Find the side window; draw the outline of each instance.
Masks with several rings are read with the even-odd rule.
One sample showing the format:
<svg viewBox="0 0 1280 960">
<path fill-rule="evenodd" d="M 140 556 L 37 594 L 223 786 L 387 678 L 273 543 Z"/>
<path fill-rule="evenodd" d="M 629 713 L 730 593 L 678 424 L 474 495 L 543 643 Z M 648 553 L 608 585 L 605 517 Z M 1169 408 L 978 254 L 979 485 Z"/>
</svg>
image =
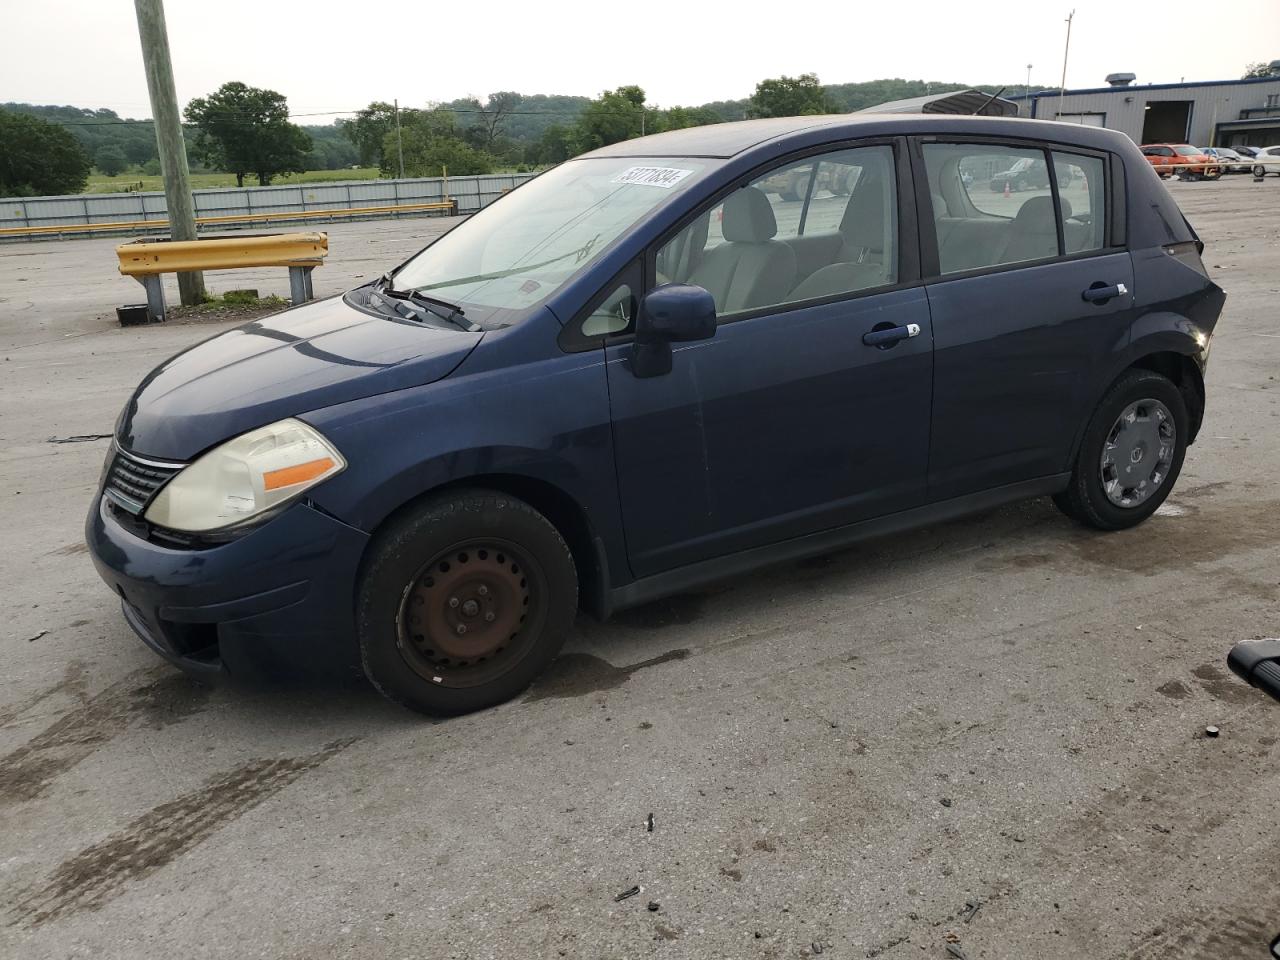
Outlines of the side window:
<svg viewBox="0 0 1280 960">
<path fill-rule="evenodd" d="M 617 334 L 627 330 L 633 318 L 636 305 L 636 298 L 630 284 L 624 282 L 613 289 L 583 320 L 581 329 L 584 336 L 589 337 Z"/>
<path fill-rule="evenodd" d="M 940 270 L 947 274 L 1018 262 L 1031 261 L 1059 255 L 1058 235 L 1047 156 L 1041 151 L 985 145 L 924 144 L 924 158 L 932 197 Z"/>
<path fill-rule="evenodd" d="M 781 165 L 739 188 L 690 223 L 658 249 L 655 260 L 657 283 L 678 282 L 697 284 L 711 291 L 721 318 L 764 308 L 841 295 L 897 282 L 897 204 L 893 149 L 887 145 L 838 150 Z"/>
<path fill-rule="evenodd" d="M 641 262 L 636 260 L 614 276 L 562 330 L 559 337 L 560 347 L 570 352 L 600 348 L 603 337 L 625 333 L 631 329 L 637 312 L 641 285 Z"/>
<path fill-rule="evenodd" d="M 1068 254 L 1102 249 L 1105 245 L 1105 203 L 1104 162 L 1097 158 L 1054 152 L 1052 156 L 1054 171 L 1057 178 L 1063 223 L 1063 234 L 1065 249 Z"/>
</svg>

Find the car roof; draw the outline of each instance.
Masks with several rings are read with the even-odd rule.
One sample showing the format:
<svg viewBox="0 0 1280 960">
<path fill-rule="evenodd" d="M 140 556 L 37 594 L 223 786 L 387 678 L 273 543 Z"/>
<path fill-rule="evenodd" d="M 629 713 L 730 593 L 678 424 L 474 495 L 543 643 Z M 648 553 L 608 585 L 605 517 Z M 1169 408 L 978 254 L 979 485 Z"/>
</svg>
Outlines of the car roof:
<svg viewBox="0 0 1280 960">
<path fill-rule="evenodd" d="M 837 114 L 829 115 L 762 119 L 712 124 L 661 133 L 616 143 L 588 153 L 584 157 L 641 157 L 668 156 L 729 158 L 771 141 L 804 140 L 837 140 L 863 136 L 925 134 L 991 136 L 1006 136 L 1064 142 L 1114 149 L 1118 138 L 1128 141 L 1122 134 L 1097 127 L 1052 121 L 981 116 L 963 116 L 936 114 Z"/>
</svg>

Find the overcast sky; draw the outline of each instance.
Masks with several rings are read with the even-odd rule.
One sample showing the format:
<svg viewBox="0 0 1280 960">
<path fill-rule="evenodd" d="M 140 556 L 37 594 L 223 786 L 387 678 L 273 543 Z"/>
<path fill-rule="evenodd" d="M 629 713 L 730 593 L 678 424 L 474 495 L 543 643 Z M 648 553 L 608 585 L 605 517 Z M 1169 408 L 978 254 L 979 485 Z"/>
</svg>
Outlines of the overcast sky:
<svg viewBox="0 0 1280 960">
<path fill-rule="evenodd" d="M 1055 84 L 1061 75 L 1066 16 L 1073 1 L 969 2 L 922 0 L 887 2 L 763 2 L 647 4 L 572 0 L 453 3 L 425 0 L 383 0 L 339 6 L 322 0 L 168 0 L 166 12 L 180 103 L 234 79 L 284 93 L 294 115 L 356 110 L 375 98 L 416 105 L 502 90 L 595 96 L 603 89 L 635 82 L 646 90 L 650 104 L 672 106 L 748 96 L 760 78 L 815 71 L 826 84 L 896 77 L 979 83 L 1023 83 L 1030 62 L 1033 83 Z M 1110 71 L 1134 71 L 1140 83 L 1237 78 L 1248 61 L 1280 59 L 1280 0 L 1162 0 L 1075 0 L 1067 86 L 1097 86 Z M 0 100 L 110 108 L 127 117 L 150 116 L 132 0 L 4 0 L 5 43 L 0 62 Z M 326 123 L 331 117 L 319 116 L 299 122 Z"/>
</svg>

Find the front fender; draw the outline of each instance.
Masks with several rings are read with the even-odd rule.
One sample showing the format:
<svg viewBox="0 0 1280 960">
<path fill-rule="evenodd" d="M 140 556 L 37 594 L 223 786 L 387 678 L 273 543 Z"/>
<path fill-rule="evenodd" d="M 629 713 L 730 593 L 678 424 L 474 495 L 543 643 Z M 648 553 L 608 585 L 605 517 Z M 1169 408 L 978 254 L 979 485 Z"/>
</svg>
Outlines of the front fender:
<svg viewBox="0 0 1280 960">
<path fill-rule="evenodd" d="M 594 535 L 604 543 L 610 569 L 627 570 L 617 493 L 603 351 L 599 350 L 498 367 L 477 366 L 470 374 L 466 363 L 454 376 L 433 384 L 317 410 L 301 417 L 322 431 L 348 459 L 348 469 L 314 489 L 311 499 L 321 508 L 362 531 L 373 533 L 396 509 L 434 489 L 474 477 L 498 475 L 529 479 L 551 486 L 578 505 L 586 515 Z"/>
</svg>

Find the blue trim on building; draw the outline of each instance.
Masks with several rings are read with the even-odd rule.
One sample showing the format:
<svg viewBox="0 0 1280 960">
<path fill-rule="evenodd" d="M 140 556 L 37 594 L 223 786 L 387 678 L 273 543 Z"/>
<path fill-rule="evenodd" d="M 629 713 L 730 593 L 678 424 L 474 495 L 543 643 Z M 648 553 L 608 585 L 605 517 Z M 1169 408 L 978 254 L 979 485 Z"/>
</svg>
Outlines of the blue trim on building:
<svg viewBox="0 0 1280 960">
<path fill-rule="evenodd" d="M 1109 86 L 1090 88 L 1068 89 L 1064 93 L 1058 90 L 1047 90 L 1028 94 L 1003 94 L 1003 99 L 1018 101 L 1029 99 L 1036 100 L 1040 98 L 1106 93 L 1124 93 L 1131 94 L 1137 91 L 1183 89 L 1216 86 L 1243 86 L 1261 83 L 1280 82 L 1280 74 L 1267 77 L 1251 78 L 1244 79 L 1156 84 L 1133 84 L 1125 86 Z"/>
</svg>

